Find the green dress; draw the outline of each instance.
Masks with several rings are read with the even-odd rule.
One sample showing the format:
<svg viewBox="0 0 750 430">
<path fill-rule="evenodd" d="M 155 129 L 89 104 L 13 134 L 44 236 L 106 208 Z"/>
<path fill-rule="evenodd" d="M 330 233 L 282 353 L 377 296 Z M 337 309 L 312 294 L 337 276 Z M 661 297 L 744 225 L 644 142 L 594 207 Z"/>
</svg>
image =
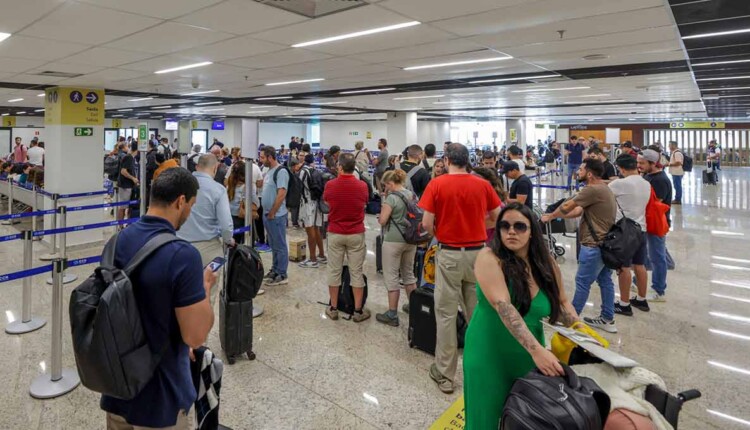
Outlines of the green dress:
<svg viewBox="0 0 750 430">
<path fill-rule="evenodd" d="M 477 283 L 476 287 L 478 302 L 466 333 L 463 359 L 466 430 L 493 430 L 498 428 L 506 398 L 515 380 L 525 375 L 535 367 L 532 357 L 507 329 L 494 308 L 490 305 Z M 545 346 L 543 327 L 541 319 L 550 315 L 551 305 L 546 295 L 540 290 L 532 300 L 530 308 L 524 319 L 528 328 L 541 345 Z"/>
</svg>

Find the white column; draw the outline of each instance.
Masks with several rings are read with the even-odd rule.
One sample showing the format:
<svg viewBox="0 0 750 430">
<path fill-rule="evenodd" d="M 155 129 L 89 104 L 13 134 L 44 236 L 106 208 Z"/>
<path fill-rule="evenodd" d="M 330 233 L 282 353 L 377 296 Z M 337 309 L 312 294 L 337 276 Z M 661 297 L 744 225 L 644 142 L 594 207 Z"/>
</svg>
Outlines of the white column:
<svg viewBox="0 0 750 430">
<path fill-rule="evenodd" d="M 192 149 L 193 145 L 191 139 L 191 121 L 179 121 L 179 128 L 177 134 L 179 139 L 178 144 L 179 142 L 178 152 L 183 153 L 189 153 Z M 205 148 L 202 149 L 205 151 Z"/>
<path fill-rule="evenodd" d="M 505 121 L 506 134 L 505 139 L 509 147 L 515 142 L 520 147 L 525 150 L 526 145 L 525 132 L 525 124 L 523 119 L 516 119 L 510 120 L 510 119 Z M 511 138 L 513 133 L 511 130 L 515 130 L 515 139 Z M 498 147 L 502 145 L 502 143 L 498 143 Z"/>
<path fill-rule="evenodd" d="M 417 125 L 417 112 L 393 112 L 387 114 L 387 122 L 388 150 L 390 154 L 399 154 L 407 147 L 414 144 L 418 144 Z"/>
</svg>

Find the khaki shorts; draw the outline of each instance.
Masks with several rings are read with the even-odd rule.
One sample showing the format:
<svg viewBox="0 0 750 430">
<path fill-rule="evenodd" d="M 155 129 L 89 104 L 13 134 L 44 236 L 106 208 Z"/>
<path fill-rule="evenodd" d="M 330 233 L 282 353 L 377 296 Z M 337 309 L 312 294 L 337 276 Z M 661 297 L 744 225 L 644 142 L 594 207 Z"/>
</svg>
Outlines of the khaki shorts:
<svg viewBox="0 0 750 430">
<path fill-rule="evenodd" d="M 365 233 L 348 235 L 344 235 L 332 233 L 328 233 L 328 285 L 332 287 L 337 287 L 341 286 L 341 277 L 345 258 L 347 259 L 351 278 L 351 286 L 354 288 L 364 288 L 363 266 L 366 255 Z"/>
<path fill-rule="evenodd" d="M 386 287 L 389 292 L 400 290 L 399 277 L 403 281 L 403 285 L 411 285 L 416 283 L 416 278 L 414 272 L 414 263 L 417 246 L 411 244 L 396 242 L 383 242 L 382 254 L 383 274 Z"/>
<path fill-rule="evenodd" d="M 106 413 L 106 430 L 143 430 L 156 429 L 152 427 L 133 426 L 127 423 L 127 422 L 123 417 L 110 413 Z M 194 428 L 193 423 L 193 412 L 186 414 L 183 410 L 179 410 L 176 421 L 174 426 L 165 427 L 159 428 L 165 430 L 191 430 Z"/>
</svg>

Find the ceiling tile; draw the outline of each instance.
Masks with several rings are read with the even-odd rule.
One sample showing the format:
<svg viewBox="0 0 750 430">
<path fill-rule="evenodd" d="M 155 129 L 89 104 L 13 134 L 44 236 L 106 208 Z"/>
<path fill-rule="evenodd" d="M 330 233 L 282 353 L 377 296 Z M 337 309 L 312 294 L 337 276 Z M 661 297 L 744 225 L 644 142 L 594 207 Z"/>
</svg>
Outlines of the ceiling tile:
<svg viewBox="0 0 750 430">
<path fill-rule="evenodd" d="M 454 37 L 447 32 L 426 26 L 419 25 L 394 31 L 385 32 L 371 35 L 361 39 L 356 38 L 306 47 L 305 49 L 341 56 L 398 48 L 440 41 L 450 40 Z"/>
<path fill-rule="evenodd" d="M 421 44 L 407 47 L 383 50 L 350 55 L 350 57 L 371 63 L 390 62 L 405 60 L 425 59 L 432 57 L 438 57 L 460 53 L 465 53 L 485 50 L 482 46 L 467 39 L 454 39 L 438 42 Z"/>
<path fill-rule="evenodd" d="M 258 32 L 278 27 L 282 27 L 307 20 L 306 17 L 270 6 L 246 0 L 229 0 L 176 19 L 176 21 L 206 28 L 232 33 L 239 35 Z"/>
<path fill-rule="evenodd" d="M 433 0 L 389 0 L 380 3 L 379 6 L 397 12 L 415 20 L 426 22 L 466 15 L 474 14 L 504 7 L 513 6 L 524 4 L 524 8 L 534 1 L 524 0 L 474 0 L 469 2 L 463 1 L 446 1 L 442 2 Z"/>
<path fill-rule="evenodd" d="M 303 49 L 287 49 L 287 50 L 242 58 L 226 61 L 224 63 L 258 69 L 269 68 L 284 66 L 329 58 L 332 56 L 326 54 L 310 51 Z"/>
<path fill-rule="evenodd" d="M 47 39 L 14 35 L 0 43 L 0 58 L 10 57 L 37 60 L 53 60 L 65 57 L 88 48 L 88 46 L 80 44 L 63 42 Z"/>
<path fill-rule="evenodd" d="M 40 37 L 69 42 L 74 42 L 92 45 L 101 44 L 144 29 L 156 25 L 159 21 L 155 19 L 84 4 L 72 2 L 68 2 L 62 7 L 56 10 L 22 31 L 23 35 Z"/>
<path fill-rule="evenodd" d="M 64 4 L 65 0 L 25 0 L 13 2 L 12 7 L 8 4 L 4 7 L 0 16 L 0 32 L 13 33 L 17 32 L 46 14 L 55 8 Z"/>
<path fill-rule="evenodd" d="M 106 67 L 115 67 L 130 63 L 144 60 L 153 56 L 153 54 L 109 48 L 102 48 L 96 47 L 68 57 L 62 60 L 67 63 L 73 63 Z"/>
<path fill-rule="evenodd" d="M 127 12 L 135 13 L 163 19 L 172 19 L 205 7 L 218 3 L 222 0 L 132 0 L 80 0 L 81 2 L 93 4 Z"/>
<path fill-rule="evenodd" d="M 193 48 L 178 52 L 176 54 L 187 58 L 202 59 L 209 58 L 213 61 L 217 62 L 251 56 L 288 49 L 287 46 L 254 39 L 250 36 L 242 36 L 204 46 Z"/>
<path fill-rule="evenodd" d="M 16 59 L 14 58 L 3 58 L 0 61 L 0 72 L 12 72 L 17 73 L 24 72 L 29 70 L 40 66 L 48 62 L 44 60 Z"/>
<path fill-rule="evenodd" d="M 64 62 L 59 61 L 57 62 L 50 62 L 29 72 L 29 74 L 40 73 L 44 71 L 51 71 L 67 73 L 84 74 L 90 74 L 104 69 L 104 67 Z"/>
<path fill-rule="evenodd" d="M 166 54 L 209 44 L 232 37 L 230 34 L 178 23 L 168 22 L 158 26 L 118 40 L 108 44 L 107 47 L 111 47 L 160 54 Z"/>
</svg>

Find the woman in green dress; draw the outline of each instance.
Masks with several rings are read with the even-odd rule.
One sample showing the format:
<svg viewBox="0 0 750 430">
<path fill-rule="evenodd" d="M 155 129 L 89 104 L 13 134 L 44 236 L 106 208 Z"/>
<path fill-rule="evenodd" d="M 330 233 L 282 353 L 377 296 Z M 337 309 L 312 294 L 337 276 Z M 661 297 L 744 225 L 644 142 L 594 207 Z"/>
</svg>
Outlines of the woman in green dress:
<svg viewBox="0 0 750 430">
<path fill-rule="evenodd" d="M 490 247 L 480 251 L 475 264 L 478 302 L 467 330 L 463 362 L 466 430 L 497 430 L 506 398 L 515 380 L 537 367 L 546 375 L 563 375 L 563 370 L 555 356 L 545 348 L 542 318 L 548 317 L 551 323 L 560 322 L 568 326 L 579 320 L 562 287 L 560 271 L 545 245 L 540 225 L 529 208 L 519 203 L 511 203 L 502 210 L 497 220 L 494 239 Z"/>
</svg>

